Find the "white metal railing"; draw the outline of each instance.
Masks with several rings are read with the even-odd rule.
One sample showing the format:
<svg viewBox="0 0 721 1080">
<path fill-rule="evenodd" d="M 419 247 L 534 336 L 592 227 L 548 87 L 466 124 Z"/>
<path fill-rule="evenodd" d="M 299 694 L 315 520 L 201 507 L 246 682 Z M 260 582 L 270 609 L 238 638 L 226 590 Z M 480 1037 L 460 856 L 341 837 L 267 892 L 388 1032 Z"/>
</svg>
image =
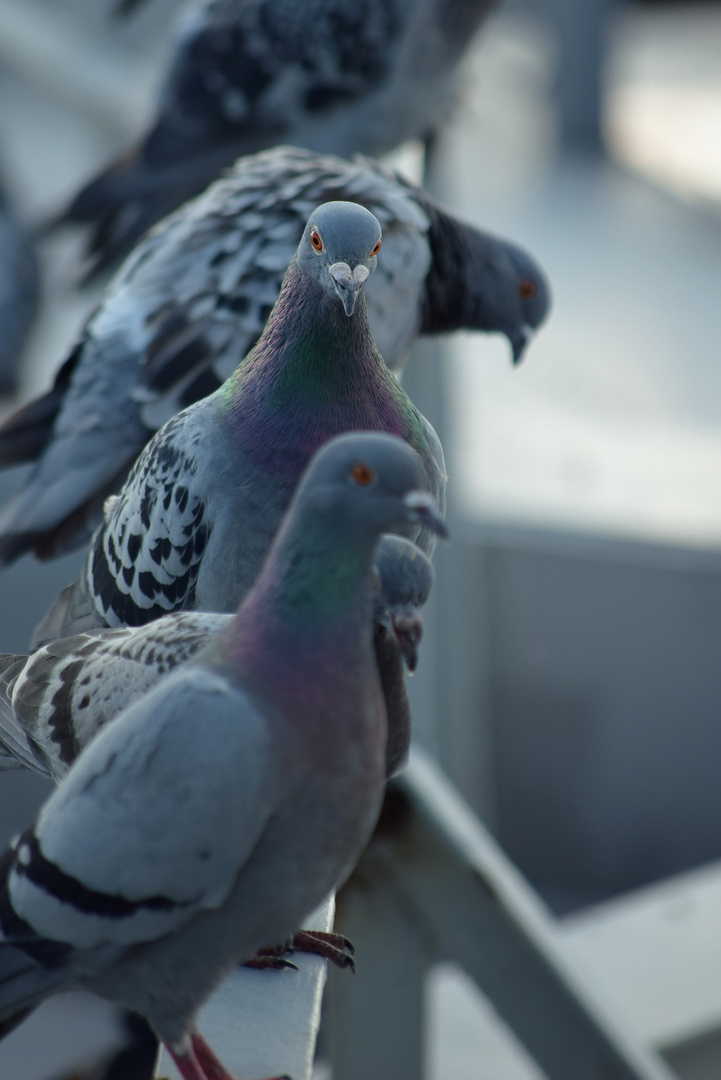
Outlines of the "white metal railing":
<svg viewBox="0 0 721 1080">
<path fill-rule="evenodd" d="M 334 1080 L 416 1080 L 423 1075 L 423 980 L 428 967 L 441 960 L 455 960 L 470 976 L 551 1080 L 672 1080 L 673 1074 L 659 1057 L 638 1043 L 618 1018 L 609 1016 L 588 988 L 588 982 L 570 960 L 553 917 L 430 757 L 414 748 L 407 771 L 393 786 L 379 829 L 351 881 L 339 895 L 336 928 L 355 941 L 358 966 L 356 979 L 331 978 L 331 1037 Z"/>
</svg>

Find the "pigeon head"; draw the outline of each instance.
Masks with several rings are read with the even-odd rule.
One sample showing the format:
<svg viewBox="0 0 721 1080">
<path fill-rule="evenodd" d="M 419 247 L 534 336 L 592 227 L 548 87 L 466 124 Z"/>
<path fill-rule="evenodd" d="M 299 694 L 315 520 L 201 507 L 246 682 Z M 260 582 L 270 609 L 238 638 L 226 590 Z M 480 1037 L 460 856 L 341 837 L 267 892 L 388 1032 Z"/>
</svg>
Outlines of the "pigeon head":
<svg viewBox="0 0 721 1080">
<path fill-rule="evenodd" d="M 375 216 L 359 204 L 337 201 L 323 204 L 312 213 L 307 223 L 298 251 L 297 260 L 304 273 L 319 281 L 325 291 L 340 300 L 347 316 L 353 315 L 358 298 L 368 278 L 375 268 L 381 244 L 381 227 Z"/>
<path fill-rule="evenodd" d="M 551 302 L 550 288 L 543 272 L 535 261 L 524 250 L 508 243 L 504 243 L 505 253 L 508 262 L 507 279 L 509 283 L 507 302 L 507 310 L 503 312 L 504 325 L 500 327 L 509 339 L 512 347 L 514 364 L 521 360 L 524 351 L 533 334 L 548 316 Z"/>
<path fill-rule="evenodd" d="M 374 620 L 383 625 L 395 638 L 410 672 L 416 671 L 418 659 L 418 649 L 423 633 L 423 620 L 420 610 L 427 601 L 434 579 L 433 567 L 427 556 L 411 541 L 397 535 L 384 535 L 376 548 L 375 565 L 379 580 L 379 590 L 374 603 Z"/>
<path fill-rule="evenodd" d="M 429 237 L 433 259 L 427 278 L 422 313 L 422 332 L 430 334 L 464 329 L 504 333 L 511 345 L 514 364 L 519 362 L 531 337 L 547 316 L 550 306 L 550 289 L 545 275 L 533 258 L 519 247 L 451 217 L 433 203 L 424 204 L 431 222 Z"/>
<path fill-rule="evenodd" d="M 492 332 L 502 332 L 511 344 L 514 365 L 519 363 L 533 334 L 547 316 L 550 305 L 550 289 L 543 271 L 530 255 L 515 245 L 477 231 L 470 248 L 467 279 L 468 284 L 466 326 Z"/>
<path fill-rule="evenodd" d="M 433 497 L 427 490 L 427 479 L 421 459 L 403 440 L 392 436 L 368 432 L 342 435 L 325 444 L 314 456 L 297 490 L 296 503 L 305 505 L 321 528 L 331 530 L 336 526 L 370 536 L 409 524 L 419 524 L 442 536 L 448 535 L 442 515 Z"/>
</svg>

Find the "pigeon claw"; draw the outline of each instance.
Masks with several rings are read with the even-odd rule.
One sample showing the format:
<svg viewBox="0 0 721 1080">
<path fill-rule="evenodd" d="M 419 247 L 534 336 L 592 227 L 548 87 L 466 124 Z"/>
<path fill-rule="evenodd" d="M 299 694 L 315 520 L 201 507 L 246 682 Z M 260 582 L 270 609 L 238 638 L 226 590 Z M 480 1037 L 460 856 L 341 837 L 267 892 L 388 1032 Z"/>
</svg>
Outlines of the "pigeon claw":
<svg viewBox="0 0 721 1080">
<path fill-rule="evenodd" d="M 355 949 L 351 941 L 343 935 L 320 931 L 302 930 L 295 934 L 291 943 L 292 950 L 304 952 L 320 956 L 342 969 L 349 969 L 355 973 Z"/>
<path fill-rule="evenodd" d="M 293 949 L 291 943 L 286 945 L 263 948 L 252 958 L 244 962 L 243 966 L 256 970 L 273 971 L 279 971 L 289 969 L 298 970 L 297 965 L 286 959 L 287 953 L 292 953 Z"/>
</svg>

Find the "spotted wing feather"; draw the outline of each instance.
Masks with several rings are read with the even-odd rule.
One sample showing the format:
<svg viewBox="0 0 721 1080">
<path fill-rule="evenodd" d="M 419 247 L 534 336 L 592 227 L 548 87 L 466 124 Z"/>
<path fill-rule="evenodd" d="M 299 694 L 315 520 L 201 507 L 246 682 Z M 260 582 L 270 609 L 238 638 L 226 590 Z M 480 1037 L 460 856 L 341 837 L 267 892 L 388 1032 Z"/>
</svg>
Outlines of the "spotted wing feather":
<svg viewBox="0 0 721 1080">
<path fill-rule="evenodd" d="M 213 634 L 226 625 L 230 615 L 183 611 L 143 627 L 92 631 L 48 644 L 28 657 L 0 657 L 0 768 L 27 767 L 59 780 L 98 731 L 174 669 L 194 656 Z"/>
</svg>

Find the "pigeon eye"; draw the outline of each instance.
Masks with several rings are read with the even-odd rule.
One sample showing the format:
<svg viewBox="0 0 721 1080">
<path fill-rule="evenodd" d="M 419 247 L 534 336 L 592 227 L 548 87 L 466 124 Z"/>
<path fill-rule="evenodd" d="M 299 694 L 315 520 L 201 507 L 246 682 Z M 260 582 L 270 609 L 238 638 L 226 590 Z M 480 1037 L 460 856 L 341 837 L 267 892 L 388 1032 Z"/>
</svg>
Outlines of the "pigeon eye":
<svg viewBox="0 0 721 1080">
<path fill-rule="evenodd" d="M 353 466 L 350 473 L 353 482 L 361 486 L 367 486 L 373 483 L 375 479 L 375 472 L 366 464 L 361 462 Z"/>
<path fill-rule="evenodd" d="M 317 253 L 321 253 L 324 248 L 323 242 L 317 230 L 313 229 L 310 234 L 310 242 L 312 247 Z"/>
<path fill-rule="evenodd" d="M 530 279 L 523 279 L 519 286 L 519 292 L 522 299 L 529 300 L 536 296 L 537 290 L 536 284 Z"/>
<path fill-rule="evenodd" d="M 380 239 L 376 244 L 370 254 L 370 257 L 373 257 L 377 255 L 381 249 L 382 243 Z"/>
</svg>

